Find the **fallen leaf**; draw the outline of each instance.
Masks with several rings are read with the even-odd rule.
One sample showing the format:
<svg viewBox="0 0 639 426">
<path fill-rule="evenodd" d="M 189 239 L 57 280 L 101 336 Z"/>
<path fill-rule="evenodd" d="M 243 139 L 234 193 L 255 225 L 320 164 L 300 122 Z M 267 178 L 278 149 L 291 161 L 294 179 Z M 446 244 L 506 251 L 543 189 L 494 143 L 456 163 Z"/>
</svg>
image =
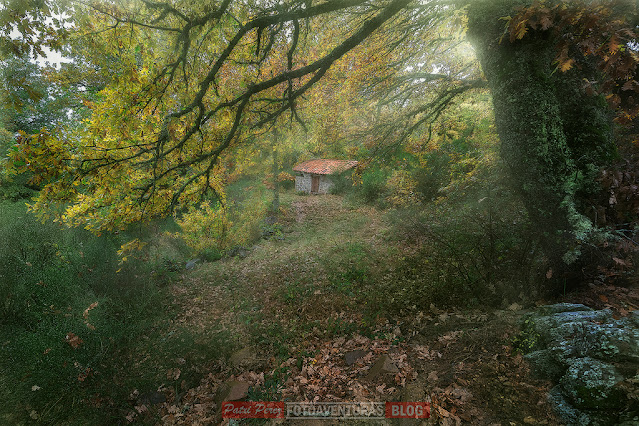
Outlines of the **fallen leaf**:
<svg viewBox="0 0 639 426">
<path fill-rule="evenodd" d="M 451 413 L 440 406 L 438 406 L 437 409 L 438 414 L 442 417 L 448 417 L 452 414 Z"/>
<path fill-rule="evenodd" d="M 571 58 L 566 59 L 568 60 L 562 61 L 560 63 L 560 68 L 562 72 L 565 72 L 571 69 L 575 61 Z"/>
<path fill-rule="evenodd" d="M 613 256 L 613 261 L 618 265 L 623 266 L 627 266 L 627 262 L 625 260 L 614 257 Z"/>
<path fill-rule="evenodd" d="M 94 302 L 85 309 L 83 313 L 83 317 L 86 319 L 88 319 L 89 311 L 93 309 L 98 306 L 98 301 Z"/>
<path fill-rule="evenodd" d="M 82 345 L 83 341 L 81 338 L 74 334 L 75 333 L 69 332 L 65 337 L 66 342 L 74 349 L 78 348 Z"/>
<path fill-rule="evenodd" d="M 176 369 L 169 369 L 166 374 L 167 379 L 172 380 L 178 380 L 181 374 L 181 370 L 178 368 L 174 368 Z"/>
</svg>

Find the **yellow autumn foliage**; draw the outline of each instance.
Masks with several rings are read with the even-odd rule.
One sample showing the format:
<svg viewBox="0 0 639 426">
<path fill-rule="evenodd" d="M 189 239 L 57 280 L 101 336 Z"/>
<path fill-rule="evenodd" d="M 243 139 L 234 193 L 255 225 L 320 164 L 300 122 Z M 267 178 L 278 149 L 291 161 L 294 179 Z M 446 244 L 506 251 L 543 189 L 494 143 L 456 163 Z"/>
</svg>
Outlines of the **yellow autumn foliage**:
<svg viewBox="0 0 639 426">
<path fill-rule="evenodd" d="M 417 182 L 412 177 L 408 171 L 402 170 L 395 170 L 386 182 L 386 186 L 390 193 L 386 198 L 391 205 L 399 207 L 402 206 L 407 206 L 416 203 L 418 200 L 418 195 L 415 189 L 416 189 Z"/>
<path fill-rule="evenodd" d="M 228 217 L 226 208 L 218 204 L 212 206 L 210 202 L 205 202 L 198 208 L 194 208 L 181 218 L 175 221 L 182 228 L 182 233 L 176 235 L 184 240 L 188 246 L 197 252 L 203 251 L 207 249 L 215 249 L 222 250 L 228 247 L 230 240 L 230 236 L 229 231 L 232 225 Z"/>
</svg>

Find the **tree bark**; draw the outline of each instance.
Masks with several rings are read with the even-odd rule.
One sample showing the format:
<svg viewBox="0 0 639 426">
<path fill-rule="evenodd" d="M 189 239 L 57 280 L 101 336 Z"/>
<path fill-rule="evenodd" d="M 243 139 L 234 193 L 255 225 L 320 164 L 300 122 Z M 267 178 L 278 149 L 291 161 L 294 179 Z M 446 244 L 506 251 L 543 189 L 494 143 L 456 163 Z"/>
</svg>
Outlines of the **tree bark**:
<svg viewBox="0 0 639 426">
<path fill-rule="evenodd" d="M 278 140 L 279 134 L 276 128 L 273 133 L 273 163 L 272 167 L 273 181 L 273 202 L 272 209 L 274 214 L 277 215 L 279 211 L 280 203 L 280 199 L 279 195 L 280 189 L 279 179 L 278 148 Z"/>
<path fill-rule="evenodd" d="M 501 144 L 501 157 L 510 174 L 512 183 L 525 204 L 528 214 L 539 230 L 543 251 L 555 265 L 562 258 L 568 263 L 578 257 L 583 244 L 593 226 L 581 213 L 584 209 L 583 199 L 596 188 L 595 179 L 598 169 L 615 155 L 612 134 L 612 118 L 601 98 L 584 94 L 580 82 L 589 69 L 585 61 L 581 71 L 562 72 L 556 69 L 555 59 L 557 54 L 551 31 L 531 31 L 522 39 L 510 43 L 503 18 L 516 14 L 516 6 L 528 6 L 531 2 L 523 0 L 477 0 L 470 3 L 468 11 L 468 34 L 474 46 L 492 93 L 496 125 Z"/>
</svg>

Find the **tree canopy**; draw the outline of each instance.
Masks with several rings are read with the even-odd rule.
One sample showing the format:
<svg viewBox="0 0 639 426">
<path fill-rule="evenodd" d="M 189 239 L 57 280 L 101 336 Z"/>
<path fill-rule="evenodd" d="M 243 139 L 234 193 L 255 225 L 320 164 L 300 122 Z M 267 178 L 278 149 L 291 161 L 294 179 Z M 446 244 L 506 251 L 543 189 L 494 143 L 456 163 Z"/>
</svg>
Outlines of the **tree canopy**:
<svg viewBox="0 0 639 426">
<path fill-rule="evenodd" d="M 61 2 L 55 8 L 47 2 L 4 11 L 5 30 L 17 25 L 24 38 L 3 43 L 18 53 L 47 46 L 65 49 L 75 61 L 60 75 L 80 76 L 97 88 L 83 100 L 89 119 L 80 128 L 20 135 L 12 161 L 17 170 L 30 170 L 42 189 L 34 207 L 45 214 L 57 209 L 66 222 L 99 232 L 188 209 L 212 197 L 224 203 L 224 183 L 234 159 L 248 159 L 251 145 L 271 134 L 271 128 L 287 123 L 305 131 L 311 123 L 330 140 L 357 138 L 379 154 L 417 134 L 426 139 L 432 137 L 432 124 L 458 96 L 472 89 L 491 88 L 506 162 L 516 169 L 519 162 L 529 161 L 528 172 L 514 179 L 523 195 L 541 202 L 527 204 L 532 217 L 541 222 L 555 216 L 550 232 L 574 231 L 581 206 L 572 202 L 588 184 L 568 185 L 575 172 L 585 182 L 592 182 L 594 170 L 610 158 L 611 110 L 620 123 L 632 122 L 637 113 L 636 3 L 611 0 L 594 5 L 587 1 L 558 2 L 430 0 L 235 2 L 229 0 L 201 3 L 141 0 L 130 2 Z M 359 134 L 344 134 L 340 125 L 344 109 L 364 123 Z M 584 133 L 574 107 L 593 119 L 590 134 Z M 481 60 L 484 76 L 464 36 L 467 28 Z M 517 110 L 521 116 L 506 116 L 501 112 Z M 512 134 L 512 120 L 523 126 Z M 519 89 L 529 90 L 529 96 L 516 95 Z M 62 26 L 60 15 L 74 25 Z M 604 97 L 612 110 L 597 102 Z M 540 120 L 521 121 L 526 114 Z M 531 135 L 531 125 L 542 133 Z M 338 103 L 346 108 L 325 108 Z"/>
</svg>

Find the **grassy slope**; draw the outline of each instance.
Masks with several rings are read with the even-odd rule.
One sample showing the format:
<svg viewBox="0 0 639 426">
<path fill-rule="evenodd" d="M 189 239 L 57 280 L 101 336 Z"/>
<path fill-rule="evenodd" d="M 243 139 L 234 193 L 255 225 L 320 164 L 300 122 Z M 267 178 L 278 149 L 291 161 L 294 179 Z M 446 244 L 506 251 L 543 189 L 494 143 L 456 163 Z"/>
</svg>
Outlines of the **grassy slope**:
<svg viewBox="0 0 639 426">
<path fill-rule="evenodd" d="M 178 322 L 205 329 L 221 327 L 232 331 L 235 347 L 249 344 L 264 334 L 269 337 L 263 342 L 275 347 L 288 340 L 289 335 L 308 332 L 314 328 L 329 329 L 328 322 L 339 328 L 339 315 L 327 315 L 327 312 L 347 312 L 356 315 L 362 308 L 347 297 L 335 297 L 336 294 L 353 295 L 364 276 L 375 272 L 375 258 L 380 257 L 381 244 L 376 244 L 384 230 L 379 214 L 372 208 L 366 207 L 353 210 L 343 206 L 341 198 L 336 196 L 304 197 L 287 194 L 283 198 L 286 212 L 283 239 L 273 238 L 252 247 L 247 258 L 237 257 L 201 265 L 184 279 L 184 284 L 174 287 L 174 294 L 184 305 L 185 309 Z"/>
<path fill-rule="evenodd" d="M 409 249 L 389 241 L 387 228 L 379 212 L 371 207 L 351 208 L 338 196 L 307 197 L 285 194 L 282 200 L 285 212 L 283 238 L 264 241 L 253 247 L 245 258 L 237 257 L 199 266 L 172 288 L 175 302 L 184 307 L 175 321 L 176 326 L 197 330 L 203 345 L 209 336 L 227 335 L 227 351 L 250 347 L 253 354 L 251 362 L 240 367 L 230 362 L 215 363 L 201 369 L 212 372 L 197 389 L 189 390 L 182 400 L 169 400 L 160 410 L 166 423 L 213 419 L 212 401 L 207 407 L 203 394 L 214 393 L 219 383 L 233 375 L 251 383 L 253 387 L 249 397 L 255 400 L 274 399 L 303 400 L 318 396 L 323 400 L 384 400 L 432 398 L 435 416 L 441 420 L 447 417 L 482 423 L 549 419 L 553 423 L 545 398 L 548 384 L 532 379 L 520 356 L 509 355 L 509 342 L 516 331 L 517 313 L 513 311 L 471 312 L 444 312 L 436 308 L 407 317 L 392 316 L 369 304 L 372 295 Z M 364 377 L 377 354 L 389 353 L 401 370 L 396 377 L 378 378 L 369 383 Z M 344 365 L 343 354 L 352 349 L 369 350 L 371 354 L 358 369 Z M 200 408 L 177 418 L 172 413 L 194 402 L 200 402 Z M 312 385 L 306 383 L 320 366 Z M 266 375 L 260 379 L 254 379 L 259 372 Z"/>
</svg>

